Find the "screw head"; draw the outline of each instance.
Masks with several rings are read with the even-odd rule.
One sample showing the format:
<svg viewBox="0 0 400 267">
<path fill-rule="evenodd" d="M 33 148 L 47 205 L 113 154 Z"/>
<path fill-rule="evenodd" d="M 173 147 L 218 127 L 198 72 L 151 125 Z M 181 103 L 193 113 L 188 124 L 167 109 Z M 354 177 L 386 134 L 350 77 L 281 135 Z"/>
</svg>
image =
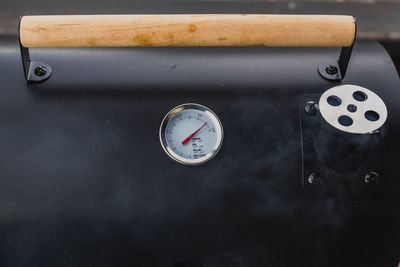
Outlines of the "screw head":
<svg viewBox="0 0 400 267">
<path fill-rule="evenodd" d="M 365 179 L 365 183 L 373 185 L 378 183 L 380 178 L 378 173 L 374 172 L 368 172 L 370 173 L 366 174 Z"/>
<path fill-rule="evenodd" d="M 305 112 L 309 115 L 315 115 L 319 109 L 318 103 L 317 105 L 314 101 L 308 101 L 306 104 L 305 109 L 304 107 Z"/>
<path fill-rule="evenodd" d="M 42 66 L 37 66 L 39 67 L 36 67 L 34 71 L 35 75 L 40 76 L 42 76 L 46 74 L 47 72 L 47 71 L 46 67 Z"/>
<path fill-rule="evenodd" d="M 308 182 L 311 184 L 319 185 L 322 184 L 322 178 L 318 175 L 315 173 L 311 173 L 308 178 Z"/>
<path fill-rule="evenodd" d="M 330 65 L 328 66 L 327 66 L 325 70 L 328 74 L 332 75 L 337 74 L 338 70 L 338 68 L 336 66 Z"/>
</svg>

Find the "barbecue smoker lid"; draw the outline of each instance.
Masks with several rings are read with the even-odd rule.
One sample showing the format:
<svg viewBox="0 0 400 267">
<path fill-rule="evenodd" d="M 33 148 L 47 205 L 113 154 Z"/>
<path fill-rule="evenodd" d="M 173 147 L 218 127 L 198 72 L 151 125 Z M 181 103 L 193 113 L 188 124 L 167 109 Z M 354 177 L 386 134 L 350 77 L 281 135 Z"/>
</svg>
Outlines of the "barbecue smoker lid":
<svg viewBox="0 0 400 267">
<path fill-rule="evenodd" d="M 350 133 L 357 134 L 362 134 L 371 133 L 383 126 L 387 118 L 387 109 L 385 104 L 381 98 L 369 89 L 354 85 L 341 85 L 332 88 L 323 93 L 319 101 L 319 106 L 321 115 L 329 124 L 337 129 Z"/>
</svg>

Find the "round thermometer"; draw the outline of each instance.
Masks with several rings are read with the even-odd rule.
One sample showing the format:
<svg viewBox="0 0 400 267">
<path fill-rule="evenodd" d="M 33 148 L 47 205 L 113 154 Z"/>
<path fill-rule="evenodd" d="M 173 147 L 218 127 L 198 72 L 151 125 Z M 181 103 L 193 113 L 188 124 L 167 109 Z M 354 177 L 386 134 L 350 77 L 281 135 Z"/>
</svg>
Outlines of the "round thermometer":
<svg viewBox="0 0 400 267">
<path fill-rule="evenodd" d="M 195 165 L 203 163 L 214 157 L 221 147 L 223 139 L 223 130 L 222 125 L 216 114 L 206 107 L 198 104 L 188 103 L 173 108 L 164 118 L 161 124 L 159 133 L 161 145 L 169 157 L 182 164 Z"/>
</svg>

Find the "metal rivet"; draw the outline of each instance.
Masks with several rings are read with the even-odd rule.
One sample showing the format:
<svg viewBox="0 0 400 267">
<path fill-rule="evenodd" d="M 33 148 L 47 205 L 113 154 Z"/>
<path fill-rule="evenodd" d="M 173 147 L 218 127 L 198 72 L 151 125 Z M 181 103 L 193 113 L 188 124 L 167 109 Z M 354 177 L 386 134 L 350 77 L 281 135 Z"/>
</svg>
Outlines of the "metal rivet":
<svg viewBox="0 0 400 267">
<path fill-rule="evenodd" d="M 366 174 L 365 178 L 365 182 L 368 184 L 372 184 L 370 185 L 376 184 L 378 183 L 380 178 L 378 173 L 374 172 L 369 172 L 371 173 Z"/>
<path fill-rule="evenodd" d="M 328 74 L 333 75 L 337 74 L 338 70 L 339 69 L 335 66 L 331 65 L 329 65 L 325 70 Z"/>
<path fill-rule="evenodd" d="M 36 74 L 34 75 L 40 76 L 44 76 L 47 72 L 47 71 L 46 67 L 42 66 L 38 66 L 37 68 L 36 66 L 34 73 Z"/>
<path fill-rule="evenodd" d="M 353 113 L 357 111 L 357 106 L 356 106 L 353 104 L 349 104 L 347 107 L 347 109 L 348 111 Z"/>
<path fill-rule="evenodd" d="M 305 112 L 309 115 L 315 115 L 319 109 L 318 103 L 317 105 L 314 101 L 308 101 L 306 104 L 305 109 L 304 107 Z"/>
<path fill-rule="evenodd" d="M 308 178 L 308 182 L 311 184 L 315 184 L 317 185 L 322 184 L 322 178 L 318 175 L 315 173 L 311 173 Z"/>
</svg>

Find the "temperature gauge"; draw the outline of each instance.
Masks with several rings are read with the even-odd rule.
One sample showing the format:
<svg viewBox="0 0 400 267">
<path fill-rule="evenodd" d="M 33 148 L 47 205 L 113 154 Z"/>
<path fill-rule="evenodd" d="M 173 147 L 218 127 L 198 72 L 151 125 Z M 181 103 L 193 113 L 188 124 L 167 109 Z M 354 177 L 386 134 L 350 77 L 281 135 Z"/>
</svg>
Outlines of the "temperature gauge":
<svg viewBox="0 0 400 267">
<path fill-rule="evenodd" d="M 195 165 L 203 163 L 214 157 L 221 147 L 223 139 L 223 130 L 222 125 L 216 114 L 206 107 L 198 104 L 188 103 L 173 108 L 164 118 L 161 124 L 159 133 L 161 145 L 169 157 L 182 164 Z"/>
</svg>

